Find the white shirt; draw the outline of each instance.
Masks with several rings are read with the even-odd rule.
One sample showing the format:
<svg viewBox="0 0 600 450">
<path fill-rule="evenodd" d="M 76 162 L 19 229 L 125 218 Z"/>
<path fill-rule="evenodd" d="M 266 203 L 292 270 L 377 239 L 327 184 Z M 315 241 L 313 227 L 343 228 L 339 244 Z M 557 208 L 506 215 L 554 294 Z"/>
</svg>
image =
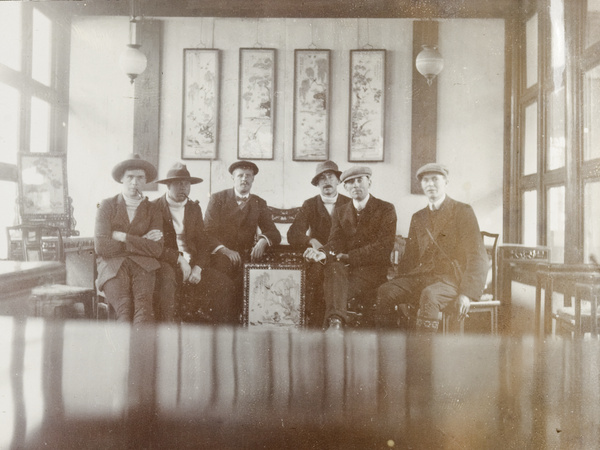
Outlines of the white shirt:
<svg viewBox="0 0 600 450">
<path fill-rule="evenodd" d="M 370 194 L 366 194 L 368 195 L 362 201 L 358 201 L 354 199 L 352 200 L 355 208 L 358 212 L 362 211 L 366 206 L 367 203 L 370 198 Z"/>
<path fill-rule="evenodd" d="M 430 202 L 428 206 L 429 206 L 429 209 L 435 211 L 435 210 L 439 210 L 442 204 L 446 197 L 446 195 L 444 195 L 441 199 L 433 203 Z"/>
</svg>

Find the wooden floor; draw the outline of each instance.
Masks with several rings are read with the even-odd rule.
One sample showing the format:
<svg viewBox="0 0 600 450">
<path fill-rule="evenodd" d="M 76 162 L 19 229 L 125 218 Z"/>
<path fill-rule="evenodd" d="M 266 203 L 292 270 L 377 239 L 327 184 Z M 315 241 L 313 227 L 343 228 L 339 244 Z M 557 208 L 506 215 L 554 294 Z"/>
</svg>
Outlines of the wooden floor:
<svg viewBox="0 0 600 450">
<path fill-rule="evenodd" d="M 285 331 L 189 326 L 149 326 L 138 329 L 114 322 L 46 322 L 42 320 L 0 317 L 0 345 L 6 350 L 0 353 L 0 447 L 30 448 L 326 448 L 355 449 L 376 448 L 600 448 L 600 342 L 584 341 L 519 339 L 478 335 L 436 337 L 428 339 L 396 333 L 347 332 L 332 334 L 315 331 Z"/>
</svg>

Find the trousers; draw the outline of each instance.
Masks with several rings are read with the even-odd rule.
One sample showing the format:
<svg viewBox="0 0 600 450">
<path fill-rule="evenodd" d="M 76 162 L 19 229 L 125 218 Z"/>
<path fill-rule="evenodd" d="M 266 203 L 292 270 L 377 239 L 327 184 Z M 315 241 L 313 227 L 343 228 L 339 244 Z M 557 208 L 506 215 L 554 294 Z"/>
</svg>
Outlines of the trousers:
<svg viewBox="0 0 600 450">
<path fill-rule="evenodd" d="M 105 282 L 103 289 L 105 295 L 108 303 L 114 308 L 117 320 L 120 321 L 139 323 L 154 322 L 153 299 L 155 280 L 155 271 L 147 271 L 128 258 L 124 260 L 115 277 Z"/>
</svg>

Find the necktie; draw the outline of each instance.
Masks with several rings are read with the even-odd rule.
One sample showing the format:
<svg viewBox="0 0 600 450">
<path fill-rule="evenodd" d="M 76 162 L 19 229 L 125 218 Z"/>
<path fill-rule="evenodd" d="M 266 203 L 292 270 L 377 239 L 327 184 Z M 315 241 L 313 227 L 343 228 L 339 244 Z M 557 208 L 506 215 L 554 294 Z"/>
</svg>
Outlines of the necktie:
<svg viewBox="0 0 600 450">
<path fill-rule="evenodd" d="M 239 207 L 242 209 L 244 208 L 248 200 L 248 197 L 241 197 L 236 195 L 236 201 Z"/>
</svg>

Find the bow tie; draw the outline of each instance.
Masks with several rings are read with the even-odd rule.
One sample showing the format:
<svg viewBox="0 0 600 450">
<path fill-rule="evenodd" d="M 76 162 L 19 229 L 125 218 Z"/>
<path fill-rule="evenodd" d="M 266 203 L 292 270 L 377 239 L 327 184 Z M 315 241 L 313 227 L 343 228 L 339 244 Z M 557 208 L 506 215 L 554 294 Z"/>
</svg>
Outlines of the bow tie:
<svg viewBox="0 0 600 450">
<path fill-rule="evenodd" d="M 244 202 L 248 201 L 249 197 L 241 197 L 236 195 L 235 200 L 236 198 L 236 202 L 241 203 L 239 202 L 246 203 Z"/>
</svg>

